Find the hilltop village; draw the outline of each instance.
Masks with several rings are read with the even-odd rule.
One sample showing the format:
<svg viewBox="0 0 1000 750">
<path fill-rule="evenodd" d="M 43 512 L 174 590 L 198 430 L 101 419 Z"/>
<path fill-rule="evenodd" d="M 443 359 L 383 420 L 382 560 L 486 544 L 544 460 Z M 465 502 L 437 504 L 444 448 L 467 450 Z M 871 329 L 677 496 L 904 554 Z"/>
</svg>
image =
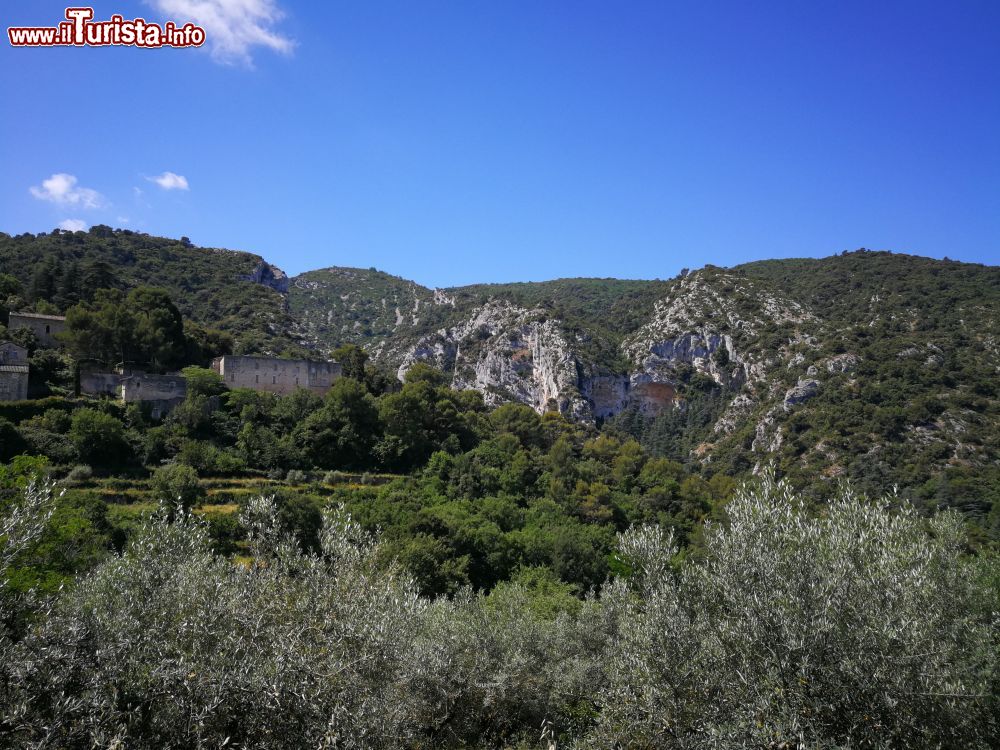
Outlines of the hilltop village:
<svg viewBox="0 0 1000 750">
<path fill-rule="evenodd" d="M 247 388 L 257 391 L 286 395 L 301 387 L 320 396 L 325 395 L 335 380 L 343 375 L 339 362 L 263 356 L 226 355 L 213 358 L 210 366 L 230 388 Z M 187 379 L 182 372 L 155 373 L 122 363 L 109 367 L 103 363 L 92 362 L 92 367 L 79 366 L 75 381 L 75 396 L 116 398 L 124 402 L 147 404 L 153 418 L 161 418 L 184 400 L 187 390 Z M 30 370 L 28 348 L 10 341 L 0 343 L 0 401 L 22 401 L 28 399 Z M 10 311 L 8 327 L 11 332 L 26 329 L 32 333 L 38 348 L 55 349 L 61 346 L 61 335 L 66 329 L 66 316 Z"/>
</svg>

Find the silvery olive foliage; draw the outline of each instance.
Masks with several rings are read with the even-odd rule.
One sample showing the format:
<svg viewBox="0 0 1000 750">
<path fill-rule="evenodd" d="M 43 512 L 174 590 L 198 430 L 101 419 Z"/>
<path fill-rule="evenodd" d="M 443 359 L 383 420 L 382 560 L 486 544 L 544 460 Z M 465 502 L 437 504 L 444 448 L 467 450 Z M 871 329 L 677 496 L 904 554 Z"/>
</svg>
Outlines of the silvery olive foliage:
<svg viewBox="0 0 1000 750">
<path fill-rule="evenodd" d="M 958 516 L 946 513 L 926 522 L 906 505 L 890 510 L 891 501 L 868 503 L 846 491 L 817 518 L 799 510 L 789 487 L 765 475 L 756 486 L 744 488 L 728 507 L 728 524 L 708 530 L 703 558 L 678 566 L 670 534 L 653 527 L 625 533 L 620 547 L 636 573 L 607 587 L 602 601 L 618 622 L 617 637 L 608 645 L 607 686 L 600 695 L 600 719 L 588 742 L 591 747 L 684 748 L 852 748 L 997 747 L 999 614 L 979 586 L 976 566 L 962 557 L 964 534 Z"/>
<path fill-rule="evenodd" d="M 5 576 L 15 558 L 41 536 L 49 519 L 54 511 L 52 500 L 55 493 L 55 486 L 52 482 L 31 480 L 24 491 L 0 516 L 0 581 L 5 580 Z"/>
<path fill-rule="evenodd" d="M 44 612 L 36 628 L 15 648 L 12 681 L 16 686 L 10 728 L 20 744 L 33 747 L 86 747 L 118 744 L 123 747 L 390 747 L 404 744 L 411 732 L 409 700 L 399 674 L 427 604 L 418 598 L 407 578 L 376 570 L 372 561 L 373 544 L 350 520 L 331 514 L 323 540 L 323 555 L 305 555 L 278 532 L 273 502 L 259 498 L 246 511 L 255 560 L 246 567 L 212 554 L 205 529 L 189 516 L 179 512 L 172 523 L 153 518 L 122 554 L 103 564 Z"/>
<path fill-rule="evenodd" d="M 537 612 L 527 588 L 506 583 L 487 596 L 466 591 L 448 600 L 420 598 L 405 571 L 385 566 L 376 540 L 340 508 L 325 513 L 319 552 L 305 552 L 281 529 L 273 500 L 256 498 L 240 514 L 249 542 L 248 557 L 234 560 L 215 555 L 202 523 L 180 509 L 164 509 L 133 536 L 128 546 L 49 600 L 25 600 L 27 629 L 0 633 L 0 746 L 35 748 L 417 748 L 502 747 L 675 748 L 996 747 L 998 624 L 996 580 L 984 586 L 981 562 L 962 556 L 962 527 L 953 515 L 924 520 L 905 505 L 867 502 L 847 494 L 818 515 L 802 512 L 788 488 L 767 475 L 729 504 L 727 523 L 708 529 L 702 551 L 683 560 L 668 530 L 644 527 L 622 535 L 620 556 L 631 572 L 574 607 Z M 39 534 L 51 504 L 52 487 L 32 484 L 2 521 L 0 563 L 6 565 Z"/>
<path fill-rule="evenodd" d="M 588 725 L 593 714 L 595 691 L 604 678 L 600 658 L 610 630 L 602 608 L 593 598 L 584 603 L 578 614 L 561 613 L 553 619 L 536 618 L 531 612 L 528 592 L 523 587 L 506 584 L 486 598 L 464 590 L 454 600 L 438 599 L 427 612 L 424 629 L 414 651 L 410 688 L 418 694 L 425 713 L 418 721 L 435 747 L 507 747 L 516 737 L 537 736 L 544 721 L 568 735 L 581 732 Z"/>
<path fill-rule="evenodd" d="M 40 538 L 53 511 L 54 486 L 50 483 L 32 481 L 27 486 L 23 494 L 7 507 L 0 516 L 0 717 L 5 717 L 13 703 L 14 687 L 10 678 L 11 663 L 10 657 L 16 645 L 16 632 L 21 618 L 38 606 L 32 597 L 17 597 L 7 589 L 8 573 L 15 560 L 36 541 Z M 0 740 L 9 725 L 8 719 L 0 718 Z"/>
<path fill-rule="evenodd" d="M 404 748 L 457 746 L 488 736 L 503 741 L 537 730 L 546 714 L 557 715 L 564 702 L 585 700 L 597 673 L 600 638 L 581 620 L 564 617 L 544 624 L 528 616 L 521 590 L 514 586 L 506 597 L 491 599 L 469 595 L 454 601 L 421 599 L 405 572 L 377 566 L 377 542 L 340 509 L 326 513 L 319 554 L 304 553 L 279 527 L 274 501 L 260 497 L 246 505 L 240 520 L 247 529 L 252 563 L 240 564 L 212 553 L 205 527 L 181 509 L 164 509 L 138 532 L 122 555 L 111 558 L 36 613 L 35 625 L 18 643 L 4 643 L 4 717 L 0 730 L 18 747 L 105 747 Z"/>
</svg>

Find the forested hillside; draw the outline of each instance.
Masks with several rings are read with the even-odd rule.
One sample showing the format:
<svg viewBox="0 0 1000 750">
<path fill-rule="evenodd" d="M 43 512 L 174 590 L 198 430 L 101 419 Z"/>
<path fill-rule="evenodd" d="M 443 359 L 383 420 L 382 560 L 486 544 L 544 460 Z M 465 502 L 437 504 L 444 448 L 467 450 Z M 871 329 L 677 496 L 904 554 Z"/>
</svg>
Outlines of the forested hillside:
<svg viewBox="0 0 1000 750">
<path fill-rule="evenodd" d="M 260 256 L 240 251 L 194 247 L 186 238 L 168 239 L 123 229 L 96 226 L 85 232 L 54 231 L 48 234 L 10 236 L 0 232 L 0 273 L 11 275 L 21 283 L 19 299 L 7 300 L 7 306 L 62 313 L 80 301 L 90 301 L 98 289 L 114 288 L 128 291 L 140 286 L 164 288 L 186 319 L 232 334 L 237 352 L 276 352 L 297 348 L 282 291 L 287 281 L 282 272 L 273 270 Z"/>
<path fill-rule="evenodd" d="M 258 256 L 97 226 L 89 231 L 0 237 L 0 272 L 15 277 L 17 289 L 7 289 L 8 306 L 60 313 L 83 301 L 92 320 L 116 315 L 114 303 L 94 304 L 95 290 L 160 287 L 187 320 L 187 339 L 171 345 L 192 364 L 203 364 L 212 351 L 328 354 L 342 345 L 362 346 L 369 364 L 358 365 L 377 392 L 419 361 L 440 369 L 455 388 L 480 390 L 490 408 L 510 400 L 593 424 L 622 440 L 637 439 L 649 454 L 667 458 L 706 475 L 741 476 L 770 464 L 816 498 L 828 497 L 843 478 L 874 494 L 895 486 L 924 507 L 957 507 L 986 529 L 996 526 L 1000 422 L 998 407 L 1000 268 L 863 250 L 825 258 L 759 261 L 731 269 L 708 266 L 667 281 L 576 279 L 432 290 L 380 271 L 332 267 L 289 278 Z M 34 393 L 60 392 L 36 381 Z"/>
</svg>

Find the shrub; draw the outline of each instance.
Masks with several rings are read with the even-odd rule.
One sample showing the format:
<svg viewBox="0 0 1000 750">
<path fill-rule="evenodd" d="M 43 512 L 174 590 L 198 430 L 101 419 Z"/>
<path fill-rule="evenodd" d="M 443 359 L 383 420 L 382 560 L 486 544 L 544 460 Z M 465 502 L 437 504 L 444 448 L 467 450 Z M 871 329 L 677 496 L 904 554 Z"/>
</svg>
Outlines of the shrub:
<svg viewBox="0 0 1000 750">
<path fill-rule="evenodd" d="M 24 454 L 16 456 L 6 464 L 0 464 L 0 490 L 6 490 L 15 489 L 22 490 L 33 482 L 38 482 L 47 478 L 51 472 L 48 458 L 44 456 L 36 456 Z M 1 503 L 0 508 L 7 510 Z"/>
<path fill-rule="evenodd" d="M 69 436 L 80 458 L 91 464 L 104 465 L 120 465 L 127 462 L 129 455 L 129 446 L 125 439 L 124 428 L 121 421 L 110 415 L 91 408 L 82 408 L 73 413 Z"/>
<path fill-rule="evenodd" d="M 67 474 L 66 479 L 71 482 L 84 482 L 92 478 L 93 474 L 92 468 L 88 465 L 82 464 L 73 467 Z"/>
<path fill-rule="evenodd" d="M 183 463 L 195 469 L 200 475 L 219 476 L 225 476 L 239 473 L 245 470 L 246 466 L 242 459 L 231 451 L 222 449 L 207 441 L 185 440 L 181 445 L 176 458 L 179 463 Z"/>
<path fill-rule="evenodd" d="M 418 743 L 414 692 L 408 689 L 411 648 L 427 604 L 416 597 L 406 578 L 374 568 L 372 542 L 349 518 L 328 516 L 322 537 L 323 556 L 299 553 L 279 534 L 274 504 L 259 498 L 242 515 L 256 563 L 243 568 L 212 554 L 206 529 L 186 516 L 153 519 L 137 532 L 124 554 L 96 567 L 20 646 L 24 661 L 3 675 L 9 726 L 17 728 L 13 743 L 31 745 L 45 740 L 56 746 L 181 746 L 403 748 Z"/>
<path fill-rule="evenodd" d="M 911 507 L 891 510 L 888 503 L 865 503 L 847 494 L 816 519 L 798 509 L 788 487 L 766 476 L 755 490 L 743 490 L 728 507 L 729 525 L 706 532 L 704 558 L 675 570 L 676 547 L 662 529 L 650 528 L 626 533 L 621 546 L 634 575 L 609 587 L 605 601 L 621 630 L 607 657 L 609 686 L 601 697 L 601 724 L 591 738 L 593 746 L 687 747 L 717 745 L 728 747 L 995 747 L 997 740 L 997 656 L 1000 651 L 996 618 L 982 602 L 975 562 L 963 558 L 964 534 L 960 518 L 950 513 L 932 519 L 930 536 Z"/>
<path fill-rule="evenodd" d="M 7 419 L 0 417 L 0 461 L 8 461 L 16 455 L 26 450 L 28 446 L 15 426 Z"/>
<path fill-rule="evenodd" d="M 330 747 L 378 749 L 536 746 L 540 727 L 573 747 L 688 748 L 998 747 L 998 564 L 962 556 L 963 530 L 954 514 L 923 520 L 910 508 L 863 502 L 847 494 L 816 519 L 802 511 L 786 487 L 765 476 L 758 487 L 740 492 L 727 507 L 728 524 L 707 530 L 699 553 L 682 560 L 669 532 L 657 527 L 637 529 L 620 536 L 620 578 L 581 603 L 548 570 L 527 569 L 486 596 L 458 590 L 452 598 L 422 599 L 409 576 L 385 558 L 375 539 L 342 510 L 325 511 L 317 529 L 309 507 L 285 508 L 270 498 L 254 498 L 239 513 L 240 532 L 229 523 L 211 532 L 191 515 L 164 512 L 142 522 L 124 552 L 97 565 L 50 601 L 21 597 L 17 606 L 32 605 L 31 626 L 18 640 L 0 626 L 0 726 L 11 747 Z M 13 558 L 39 539 L 46 512 L 43 494 L 29 485 L 24 500 L 0 515 L 0 579 Z M 249 557 L 242 566 L 212 553 L 212 535 L 219 546 L 242 544 Z M 317 534 L 305 549 L 288 533 L 305 519 Z"/>
<path fill-rule="evenodd" d="M 159 501 L 170 504 L 178 504 L 186 510 L 192 507 L 203 500 L 205 496 L 205 490 L 200 485 L 197 472 L 191 467 L 183 464 L 169 464 L 156 470 L 152 478 L 151 486 L 154 493 Z"/>
<path fill-rule="evenodd" d="M 285 477 L 286 482 L 294 484 L 303 484 L 308 480 L 308 476 L 304 471 L 296 469 L 290 469 L 287 473 Z"/>
<path fill-rule="evenodd" d="M 65 434 L 65 430 L 46 429 L 46 420 L 42 417 L 35 417 L 20 423 L 18 430 L 29 448 L 25 451 L 38 455 L 45 455 L 55 464 L 70 464 L 77 459 L 78 452 L 72 440 Z"/>
<path fill-rule="evenodd" d="M 77 402 L 63 397 L 48 397 L 48 398 L 19 401 L 0 402 L 0 419 L 7 419 L 15 423 L 40 415 L 49 410 L 56 409 L 69 412 L 76 408 Z"/>
</svg>

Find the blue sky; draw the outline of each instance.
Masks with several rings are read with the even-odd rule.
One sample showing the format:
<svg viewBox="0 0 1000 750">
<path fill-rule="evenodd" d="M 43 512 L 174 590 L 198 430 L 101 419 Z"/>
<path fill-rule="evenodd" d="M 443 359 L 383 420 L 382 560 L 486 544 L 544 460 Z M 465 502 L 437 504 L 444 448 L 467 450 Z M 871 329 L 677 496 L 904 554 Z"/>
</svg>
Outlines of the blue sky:
<svg viewBox="0 0 1000 750">
<path fill-rule="evenodd" d="M 682 268 L 788 256 L 822 256 L 861 246 L 994 264 L 1000 262 L 1000 3 L 994 2 L 555 2 L 306 2 L 302 0 L 123 0 L 94 3 L 95 16 L 202 22 L 209 36 L 204 49 L 66 48 L 0 48 L 4 163 L 0 176 L 0 231 L 48 231 L 63 222 L 101 223 L 259 253 L 290 273 L 332 265 L 373 266 L 433 286 L 577 276 L 668 278 Z M 4 26 L 56 24 L 67 4 L 37 0 L 3 5 Z"/>
</svg>

